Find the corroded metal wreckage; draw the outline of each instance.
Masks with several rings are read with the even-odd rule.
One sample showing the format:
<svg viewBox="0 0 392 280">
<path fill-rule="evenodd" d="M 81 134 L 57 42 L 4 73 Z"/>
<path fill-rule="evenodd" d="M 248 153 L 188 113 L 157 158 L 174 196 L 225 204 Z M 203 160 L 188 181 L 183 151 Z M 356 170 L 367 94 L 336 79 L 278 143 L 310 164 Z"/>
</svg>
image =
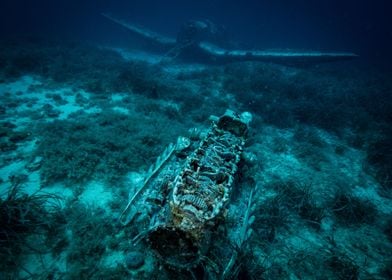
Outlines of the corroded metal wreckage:
<svg viewBox="0 0 392 280">
<path fill-rule="evenodd" d="M 195 267 L 206 254 L 210 245 L 211 234 L 226 217 L 227 209 L 235 183 L 235 178 L 252 116 L 247 112 L 238 115 L 228 109 L 225 114 L 219 118 L 214 116 L 211 128 L 205 132 L 194 130 L 189 138 L 179 137 L 176 145 L 170 145 L 150 169 L 143 183 L 130 200 L 121 217 L 121 222 L 125 225 L 131 222 L 138 226 L 139 233 L 133 240 L 134 244 L 145 239 L 161 262 L 175 268 L 188 269 Z"/>
<path fill-rule="evenodd" d="M 143 41 L 143 50 L 147 49 L 153 52 L 163 54 L 168 58 L 177 58 L 183 61 L 198 63 L 211 64 L 215 65 L 246 61 L 259 61 L 294 66 L 312 65 L 327 62 L 331 62 L 349 60 L 357 57 L 356 54 L 349 52 L 335 52 L 303 51 L 287 50 L 283 51 L 275 50 L 246 50 L 236 49 L 228 43 L 229 41 L 223 27 L 218 26 L 207 20 L 191 20 L 184 24 L 178 33 L 176 38 L 172 38 L 149 30 L 136 24 L 128 22 L 108 14 L 103 14 L 103 16 L 112 22 L 121 26 L 126 29 L 137 38 Z"/>
</svg>

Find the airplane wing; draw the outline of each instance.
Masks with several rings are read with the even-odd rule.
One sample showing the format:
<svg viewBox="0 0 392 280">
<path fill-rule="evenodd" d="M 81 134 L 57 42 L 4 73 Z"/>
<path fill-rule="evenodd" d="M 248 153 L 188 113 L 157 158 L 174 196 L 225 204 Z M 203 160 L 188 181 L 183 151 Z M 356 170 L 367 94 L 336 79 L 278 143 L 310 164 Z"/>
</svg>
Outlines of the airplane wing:
<svg viewBox="0 0 392 280">
<path fill-rule="evenodd" d="M 102 16 L 115 23 L 120 25 L 128 30 L 138 37 L 144 40 L 149 43 L 153 46 L 161 47 L 162 51 L 168 51 L 173 48 L 176 44 L 176 39 L 172 38 L 156 33 L 138 25 L 130 23 L 126 21 L 112 16 L 108 14 L 103 13 Z"/>
<path fill-rule="evenodd" d="M 291 65 L 299 65 L 316 64 L 324 62 L 342 61 L 352 59 L 358 57 L 356 54 L 348 52 L 328 52 L 306 51 L 295 51 L 290 50 L 286 51 L 273 51 L 251 50 L 228 50 L 220 48 L 209 43 L 201 42 L 199 46 L 205 57 L 218 64 L 242 61 L 260 61 Z"/>
</svg>

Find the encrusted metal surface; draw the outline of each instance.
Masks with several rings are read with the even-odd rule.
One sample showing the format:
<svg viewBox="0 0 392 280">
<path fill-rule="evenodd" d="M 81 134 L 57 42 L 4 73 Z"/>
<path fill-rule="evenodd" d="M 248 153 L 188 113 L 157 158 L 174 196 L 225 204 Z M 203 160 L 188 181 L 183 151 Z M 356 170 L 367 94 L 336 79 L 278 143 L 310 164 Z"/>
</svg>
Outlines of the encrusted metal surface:
<svg viewBox="0 0 392 280">
<path fill-rule="evenodd" d="M 180 137 L 176 147 L 177 154 L 171 145 L 150 169 L 144 185 L 137 193 L 139 195 L 143 192 L 140 204 L 133 207 L 137 209 L 149 209 L 148 214 L 138 220 L 143 224 L 149 223 L 148 227 L 142 229 L 135 241 L 146 238 L 158 257 L 165 263 L 175 267 L 188 268 L 196 265 L 208 250 L 211 233 L 222 220 L 233 189 L 237 170 L 251 118 L 250 112 L 238 115 L 229 110 L 220 118 L 215 117 L 210 130 L 198 141 Z"/>
<path fill-rule="evenodd" d="M 244 143 L 244 139 L 224 130 L 220 129 L 215 124 L 213 129 L 201 143 L 197 150 L 189 157 L 185 166 L 179 175 L 177 176 L 172 184 L 173 188 L 173 193 L 171 202 L 171 209 L 173 216 L 174 225 L 180 229 L 185 230 L 198 229 L 219 215 L 229 199 L 237 167 Z"/>
</svg>

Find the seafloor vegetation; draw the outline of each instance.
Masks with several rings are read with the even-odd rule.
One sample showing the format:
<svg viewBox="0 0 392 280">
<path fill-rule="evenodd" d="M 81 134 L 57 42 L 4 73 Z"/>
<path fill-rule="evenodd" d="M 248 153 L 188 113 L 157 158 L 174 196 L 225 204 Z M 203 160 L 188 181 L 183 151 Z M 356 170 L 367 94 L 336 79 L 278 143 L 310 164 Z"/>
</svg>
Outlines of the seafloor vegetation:
<svg viewBox="0 0 392 280">
<path fill-rule="evenodd" d="M 0 43 L 0 191 L 0 272 L 0 279 L 168 279 L 193 277 L 200 279 L 224 270 L 225 264 L 219 262 L 220 247 L 233 248 L 238 255 L 230 279 L 392 279 L 392 128 L 392 74 L 350 62 L 298 69 L 290 67 L 251 62 L 212 67 L 196 65 L 183 65 L 167 60 L 157 63 L 126 59 L 117 51 L 78 42 L 60 42 L 25 38 Z M 254 202 L 252 236 L 240 249 L 225 239 L 225 230 L 237 222 L 228 219 L 216 233 L 207 261 L 193 271 L 176 271 L 160 265 L 143 241 L 133 248 L 130 241 L 137 233 L 135 225 L 121 226 L 118 219 L 135 181 L 139 180 L 167 145 L 193 127 L 207 128 L 209 115 L 223 114 L 227 108 L 237 111 L 249 111 L 255 116 L 246 149 L 248 156 L 240 172 L 232 208 L 250 183 L 257 185 Z"/>
</svg>

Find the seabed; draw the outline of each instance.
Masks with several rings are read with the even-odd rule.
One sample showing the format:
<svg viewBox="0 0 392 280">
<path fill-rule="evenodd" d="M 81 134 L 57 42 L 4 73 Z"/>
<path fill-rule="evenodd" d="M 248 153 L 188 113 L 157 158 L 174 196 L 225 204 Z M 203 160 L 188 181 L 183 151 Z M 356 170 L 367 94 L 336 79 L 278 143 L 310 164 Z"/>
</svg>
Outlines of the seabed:
<svg viewBox="0 0 392 280">
<path fill-rule="evenodd" d="M 182 63 L 142 52 L 76 42 L 66 43 L 29 40 L 3 42 L 0 48 L 0 194 L 0 215 L 2 228 L 0 232 L 0 279 L 162 279 L 219 278 L 227 265 L 219 260 L 229 259 L 235 249 L 229 233 L 239 222 L 228 217 L 217 229 L 205 261 L 193 270 L 180 270 L 164 266 L 144 240 L 133 246 L 131 240 L 139 233 L 134 222 L 122 227 L 118 220 L 131 194 L 135 193 L 143 180 L 149 167 L 170 143 L 175 143 L 178 136 L 189 136 L 190 128 L 205 129 L 210 126 L 209 115 L 222 115 L 227 108 L 237 112 L 250 111 L 253 117 L 245 149 L 246 155 L 228 212 L 240 213 L 249 185 L 257 185 L 254 200 L 252 234 L 238 254 L 230 277 L 234 279 L 390 279 L 392 275 L 392 195 L 391 191 L 392 141 L 392 81 L 389 73 L 357 67 L 348 62 L 301 68 L 257 62 L 246 62 L 215 66 Z"/>
</svg>

